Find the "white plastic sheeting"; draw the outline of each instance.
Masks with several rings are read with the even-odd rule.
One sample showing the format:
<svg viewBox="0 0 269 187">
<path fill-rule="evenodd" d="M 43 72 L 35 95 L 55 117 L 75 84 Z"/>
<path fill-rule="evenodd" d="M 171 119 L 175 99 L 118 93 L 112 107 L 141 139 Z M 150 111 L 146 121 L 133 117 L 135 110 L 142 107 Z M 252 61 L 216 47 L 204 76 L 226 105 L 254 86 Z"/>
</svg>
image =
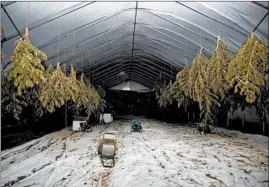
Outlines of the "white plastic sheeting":
<svg viewBox="0 0 269 187">
<path fill-rule="evenodd" d="M 241 109 L 238 109 L 231 114 L 230 119 L 234 120 L 235 119 L 242 119 L 243 115 L 245 117 L 244 121 L 255 123 L 260 123 L 260 119 L 258 115 L 257 116 L 256 108 L 252 106 L 251 108 L 248 107 L 247 106 L 243 112 Z"/>
<path fill-rule="evenodd" d="M 256 35 L 268 43 L 268 3 L 262 2 L 137 2 L 32 2 L 2 2 L 1 15 L 1 25 L 5 30 L 5 37 L 1 42 L 3 51 L 5 55 L 3 66 L 9 68 L 10 58 L 15 47 L 14 42 L 23 36 L 24 28 L 28 25 L 32 44 L 46 53 L 48 57 L 46 64 L 56 65 L 57 60 L 62 63 L 66 63 L 68 68 L 72 63 L 78 71 L 91 72 L 101 66 L 105 69 L 107 64 L 113 65 L 126 62 L 144 62 L 152 66 L 148 61 L 165 66 L 166 70 L 171 67 L 175 73 L 181 67 L 186 57 L 190 64 L 202 46 L 205 56 L 210 57 L 218 36 L 227 44 L 234 53 L 246 41 L 250 31 L 255 31 Z M 147 72 L 148 76 L 153 76 L 151 72 Z M 163 71 L 159 69 L 156 73 Z M 92 74 L 96 75 L 97 71 Z"/>
<path fill-rule="evenodd" d="M 128 91 L 143 92 L 151 92 L 152 90 L 136 82 L 132 81 L 127 81 L 113 87 L 109 88 L 111 90 L 115 90 Z"/>
</svg>

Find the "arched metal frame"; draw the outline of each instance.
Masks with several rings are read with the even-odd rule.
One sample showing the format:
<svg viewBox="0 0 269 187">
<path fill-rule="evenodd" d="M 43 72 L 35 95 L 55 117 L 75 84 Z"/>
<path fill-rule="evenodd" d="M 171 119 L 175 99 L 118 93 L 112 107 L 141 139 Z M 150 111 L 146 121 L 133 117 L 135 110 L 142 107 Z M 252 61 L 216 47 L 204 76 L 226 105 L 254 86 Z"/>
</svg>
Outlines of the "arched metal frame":
<svg viewBox="0 0 269 187">
<path fill-rule="evenodd" d="M 176 13 L 171 14 L 172 11 L 160 10 L 155 7 L 147 8 L 147 3 L 141 2 L 134 2 L 123 6 L 118 10 L 100 15 L 98 15 L 89 21 L 85 21 L 81 24 L 71 29 L 63 31 L 60 36 L 54 37 L 36 47 L 42 50 L 48 50 L 48 48 L 69 39 L 77 34 L 84 32 L 88 29 L 103 28 L 96 33 L 82 38 L 78 41 L 74 42 L 70 42 L 58 52 L 48 54 L 48 61 L 50 63 L 58 57 L 58 53 L 62 63 L 65 63 L 68 70 L 72 64 L 80 74 L 82 72 L 90 74 L 95 82 L 102 82 L 101 78 L 109 75 L 110 71 L 118 68 L 120 71 L 124 63 L 132 71 L 130 78 L 138 74 L 137 70 L 132 70 L 138 68 L 142 69 L 146 67 L 149 70 L 138 76 L 150 77 L 154 77 L 161 72 L 167 80 L 174 79 L 177 72 L 182 66 L 186 57 L 189 64 L 197 54 L 202 46 L 201 41 L 207 46 L 213 46 L 209 48 L 205 47 L 203 53 L 210 58 L 214 44 L 217 38 L 217 34 L 207 28 L 200 26 L 189 20 L 180 17 L 176 17 Z M 241 22 L 230 16 L 225 15 L 218 7 L 208 6 L 203 3 L 172 2 L 174 6 L 170 9 L 177 8 L 191 11 L 194 14 L 219 26 L 228 33 L 229 31 L 235 33 L 240 37 L 246 39 L 250 31 L 261 33 L 268 36 L 264 30 L 259 30 L 260 24 L 264 29 L 264 23 L 268 18 L 268 6 L 258 2 L 253 2 L 249 5 L 256 10 L 255 24 L 251 31 L 246 24 L 239 25 Z M 3 38 L 1 41 L 4 50 L 11 52 L 10 43 L 21 37 L 24 29 L 17 25 L 18 21 L 15 19 L 19 16 L 15 11 L 16 4 L 21 2 L 2 2 L 1 7 L 6 18 L 3 25 L 15 29 Z M 41 19 L 29 24 L 29 29 L 30 33 L 34 32 L 40 28 L 53 23 L 57 20 L 62 19 L 69 15 L 75 15 L 76 12 L 81 11 L 99 3 L 100 2 L 83 2 L 61 9 L 53 14 L 45 16 Z M 100 26 L 127 13 L 129 14 L 133 13 L 134 17 L 121 24 L 117 24 L 113 25 L 109 28 Z M 234 46 L 230 47 L 234 53 L 237 47 L 245 41 L 231 41 L 224 37 L 225 42 Z M 7 68 L 11 62 L 5 58 L 3 68 Z M 156 23 L 150 23 L 144 20 L 152 18 L 157 19 Z M 128 30 L 129 26 L 134 26 L 130 33 L 121 31 Z M 72 55 L 73 48 L 81 50 Z M 98 43 L 98 41 L 109 36 L 109 39 Z M 199 29 L 196 31 L 190 29 L 191 27 Z M 152 31 L 152 35 L 148 35 L 148 31 Z M 183 31 L 177 33 L 177 28 Z M 247 5 L 242 2 L 242 7 Z M 143 15 L 150 16 L 145 18 Z M 91 45 L 96 42 L 97 45 Z M 146 84 L 152 84 L 150 81 Z M 5 49 L 6 44 L 9 46 Z"/>
</svg>

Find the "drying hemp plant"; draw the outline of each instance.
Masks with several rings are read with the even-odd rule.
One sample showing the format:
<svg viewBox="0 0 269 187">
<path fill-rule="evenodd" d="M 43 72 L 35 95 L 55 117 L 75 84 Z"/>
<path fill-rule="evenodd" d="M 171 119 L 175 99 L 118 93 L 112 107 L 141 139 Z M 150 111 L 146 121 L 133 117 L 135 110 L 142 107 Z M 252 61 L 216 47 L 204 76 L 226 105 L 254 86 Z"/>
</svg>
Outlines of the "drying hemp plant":
<svg viewBox="0 0 269 187">
<path fill-rule="evenodd" d="M 43 107 L 51 113 L 55 111 L 55 108 L 58 108 L 62 106 L 73 97 L 74 93 L 73 94 L 69 84 L 70 82 L 66 76 L 61 69 L 59 63 L 57 63 L 57 66 L 55 70 L 51 72 L 51 66 L 47 72 L 46 77 L 46 82 L 42 83 L 40 86 L 40 101 Z"/>
<path fill-rule="evenodd" d="M 41 51 L 40 51 L 32 45 L 29 39 L 29 36 L 28 29 L 26 26 L 25 33 L 23 40 L 21 40 L 15 43 L 16 47 L 11 58 L 12 65 L 11 70 L 9 74 L 9 80 L 13 80 L 14 81 L 14 85 L 17 87 L 18 91 L 18 95 L 22 96 L 22 90 L 33 87 L 36 85 L 45 81 L 44 72 L 44 68 L 41 62 L 47 60 L 47 56 Z"/>
<path fill-rule="evenodd" d="M 95 110 L 96 112 L 100 103 L 100 97 L 97 91 L 94 87 L 90 85 L 88 89 L 89 89 L 88 93 L 87 95 L 89 99 L 89 104 L 88 102 L 86 111 L 88 115 L 89 116 L 95 112 Z"/>
<path fill-rule="evenodd" d="M 269 121 L 268 117 L 269 111 L 269 73 L 268 71 L 265 79 L 265 83 L 264 86 L 261 87 L 261 92 L 258 97 L 255 103 L 256 108 L 257 110 L 257 114 L 258 114 L 260 118 L 262 123 L 263 123 L 263 132 L 265 132 L 265 128 L 264 125 L 266 124 L 267 120 Z"/>
<path fill-rule="evenodd" d="M 164 81 L 163 82 L 163 78 L 161 74 L 160 75 L 159 77 L 154 84 L 153 91 L 155 91 L 156 100 L 158 100 L 161 94 L 162 90 L 164 90 L 164 89 L 166 85 Z"/>
<path fill-rule="evenodd" d="M 87 108 L 88 104 L 90 103 L 89 92 L 89 88 L 84 82 L 84 75 L 82 72 L 81 76 L 81 80 L 77 82 L 78 90 L 79 90 L 79 94 L 76 95 L 76 105 L 78 109 L 82 107 L 83 108 Z"/>
<path fill-rule="evenodd" d="M 8 72 L 2 70 L 1 75 L 1 118 L 3 119 L 8 116 L 11 115 L 16 119 L 18 120 L 20 119 L 19 117 L 22 112 L 23 108 L 27 106 L 27 102 L 21 97 L 20 97 L 15 89 L 14 85 L 8 79 Z"/>
<path fill-rule="evenodd" d="M 100 113 L 104 113 L 104 111 L 106 107 L 106 101 L 104 100 L 106 93 L 104 89 L 99 85 L 97 88 L 97 91 L 100 97 L 100 99 L 96 114 L 97 118 L 98 117 Z"/>
<path fill-rule="evenodd" d="M 101 98 L 104 99 L 106 95 L 106 93 L 104 89 L 99 85 L 97 88 L 97 90 Z"/>
<path fill-rule="evenodd" d="M 76 103 L 76 100 L 79 96 L 80 98 L 80 90 L 78 86 L 78 80 L 76 78 L 76 73 L 72 65 L 71 66 L 71 71 L 69 76 L 67 80 L 68 81 L 67 86 L 69 87 L 65 87 L 69 89 L 69 93 L 68 91 L 71 101 L 73 101 L 73 103 Z"/>
<path fill-rule="evenodd" d="M 185 106 L 185 110 L 190 104 L 191 106 L 191 99 L 189 98 L 188 87 L 188 74 L 190 67 L 187 62 L 186 57 L 183 69 L 180 70 L 177 74 L 176 79 L 172 86 L 171 91 L 172 97 L 178 104 L 178 108 Z"/>
<path fill-rule="evenodd" d="M 268 69 L 268 46 L 261 40 L 254 35 L 254 33 L 251 33 L 248 39 L 244 45 L 239 49 L 235 57 L 231 62 L 229 66 L 229 70 L 226 76 L 227 81 L 229 82 L 230 86 L 235 86 L 234 91 L 235 93 L 239 92 L 240 94 L 245 96 L 247 102 L 251 103 L 255 102 L 257 97 L 260 93 L 260 88 L 265 85 L 265 73 Z"/>
<path fill-rule="evenodd" d="M 207 71 L 208 60 L 202 53 L 202 47 L 199 54 L 195 59 L 194 59 L 191 67 L 188 73 L 188 94 L 191 99 L 197 102 L 198 102 L 201 113 L 200 112 L 200 117 L 202 117 L 203 121 L 203 123 L 211 123 L 212 121 L 212 106 L 216 104 L 216 105 L 220 105 L 219 104 L 217 100 L 217 96 L 213 93 L 210 83 L 208 81 L 207 76 L 208 78 Z"/>
<path fill-rule="evenodd" d="M 172 82 L 170 80 L 170 83 L 163 89 L 161 89 L 160 94 L 161 94 L 159 98 L 158 97 L 158 102 L 160 107 L 166 108 L 167 105 L 171 105 L 173 102 L 173 96 L 171 90 L 172 86 Z"/>
<path fill-rule="evenodd" d="M 214 93 L 218 95 L 222 101 L 225 97 L 225 94 L 229 88 L 229 86 L 226 80 L 225 81 L 225 76 L 227 73 L 229 68 L 229 63 L 231 59 L 230 51 L 227 45 L 225 45 L 222 41 L 218 39 L 216 45 L 216 47 L 214 51 L 207 67 L 208 76 L 208 80 L 210 83 Z"/>
</svg>

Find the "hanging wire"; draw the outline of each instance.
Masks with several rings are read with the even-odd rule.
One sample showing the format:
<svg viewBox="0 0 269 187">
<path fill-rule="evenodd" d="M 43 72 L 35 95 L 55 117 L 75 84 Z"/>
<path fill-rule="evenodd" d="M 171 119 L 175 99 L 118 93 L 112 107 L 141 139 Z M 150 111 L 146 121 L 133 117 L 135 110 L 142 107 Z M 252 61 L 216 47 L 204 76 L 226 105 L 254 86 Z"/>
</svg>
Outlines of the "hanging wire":
<svg viewBox="0 0 269 187">
<path fill-rule="evenodd" d="M 67 111 L 67 101 L 65 104 L 65 127 L 67 127 L 67 114 L 68 116 Z M 66 69 L 65 64 L 63 64 L 65 75 L 66 77 Z"/>
<path fill-rule="evenodd" d="M 218 42 L 220 39 L 220 26 L 221 28 L 220 22 L 218 22 Z"/>
<path fill-rule="evenodd" d="M 59 22 L 58 31 L 58 36 L 59 34 L 58 39 L 58 43 L 57 56 L 57 62 L 56 63 L 60 62 L 59 61 L 59 49 L 60 43 L 59 45 L 61 31 L 60 28 L 60 24 Z"/>
<path fill-rule="evenodd" d="M 218 49 L 219 44 L 220 38 L 220 22 L 218 22 L 218 33 L 217 44 L 217 48 Z M 217 50 L 217 51 L 218 54 L 218 50 Z"/>
<path fill-rule="evenodd" d="M 75 61 L 75 37 L 76 31 L 73 35 L 73 62 L 70 64 L 74 65 Z M 76 10 L 75 12 L 75 22 L 76 20 Z"/>
<path fill-rule="evenodd" d="M 30 3 L 28 0 L 27 9 L 26 24 L 26 26 L 27 28 L 29 24 L 30 12 Z"/>
<path fill-rule="evenodd" d="M 253 32 L 255 28 L 254 21 L 254 16 L 253 11 L 254 7 L 253 9 L 253 4 L 254 3 L 250 2 L 251 6 L 251 20 L 252 28 L 250 32 Z"/>
<path fill-rule="evenodd" d="M 172 65 L 170 63 L 170 85 L 172 82 Z"/>
<path fill-rule="evenodd" d="M 82 73 L 84 73 L 84 54 L 82 52 Z"/>
<path fill-rule="evenodd" d="M 58 47 L 57 51 L 58 49 L 57 54 L 57 63 L 55 64 L 59 63 L 59 56 L 60 44 L 61 30 L 61 24 L 59 24 L 61 23 L 59 19 L 59 21 L 60 23 L 59 23 L 58 28 L 58 36 L 59 34 L 58 40 L 58 44 L 57 49 Z M 65 103 L 65 125 L 67 128 L 67 103 Z M 65 64 L 63 64 L 65 74 L 66 76 L 66 71 Z"/>
</svg>

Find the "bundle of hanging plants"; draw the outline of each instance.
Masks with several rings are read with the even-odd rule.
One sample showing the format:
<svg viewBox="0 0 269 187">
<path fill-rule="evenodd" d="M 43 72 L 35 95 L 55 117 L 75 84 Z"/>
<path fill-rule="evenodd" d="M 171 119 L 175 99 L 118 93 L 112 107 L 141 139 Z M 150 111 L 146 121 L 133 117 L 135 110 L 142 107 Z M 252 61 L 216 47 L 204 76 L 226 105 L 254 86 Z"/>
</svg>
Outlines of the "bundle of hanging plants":
<svg viewBox="0 0 269 187">
<path fill-rule="evenodd" d="M 99 85 L 97 88 L 97 90 L 101 98 L 104 99 L 106 95 L 106 93 L 104 89 Z"/>
<path fill-rule="evenodd" d="M 265 78 L 265 83 L 261 88 L 261 92 L 257 98 L 256 103 L 255 101 L 256 110 L 257 113 L 260 117 L 261 121 L 266 123 L 266 114 L 268 117 L 269 111 L 269 72 L 266 73 L 268 73 Z M 269 123 L 269 119 L 267 119 L 268 121 Z"/>
<path fill-rule="evenodd" d="M 70 85 L 70 81 L 68 77 L 66 77 L 65 73 L 62 71 L 59 63 L 57 63 L 57 68 L 53 71 L 52 67 L 49 67 L 48 71 L 46 73 L 46 81 L 40 85 L 40 101 L 43 107 L 51 113 L 55 111 L 55 108 L 59 108 L 65 104 L 68 101 L 75 98 L 75 95 L 73 91 L 70 87 L 74 85 Z"/>
<path fill-rule="evenodd" d="M 11 59 L 12 65 L 9 75 L 9 80 L 10 80 L 14 81 L 14 85 L 17 87 L 18 91 L 18 95 L 22 95 L 23 90 L 28 88 L 32 88 L 36 85 L 45 81 L 44 72 L 44 68 L 42 64 L 42 62 L 46 61 L 47 57 L 43 52 L 39 50 L 31 44 L 29 37 L 28 29 L 26 26 L 24 38 L 22 40 L 18 41 L 15 43 L 16 47 L 14 51 L 13 52 Z"/>
<path fill-rule="evenodd" d="M 88 89 L 89 91 L 88 90 L 87 95 L 89 102 L 88 101 L 86 111 L 88 115 L 89 116 L 94 113 L 98 110 L 98 108 L 100 101 L 100 97 L 98 93 L 94 88 L 90 86 Z"/>
<path fill-rule="evenodd" d="M 70 74 L 67 80 L 68 82 L 68 86 L 70 90 L 70 100 L 74 103 L 76 103 L 77 98 L 79 98 L 81 94 L 80 95 L 80 90 L 78 86 L 78 81 L 76 77 L 76 72 L 72 65 L 71 64 L 71 69 Z"/>
<path fill-rule="evenodd" d="M 214 50 L 211 58 L 209 62 L 207 67 L 208 79 L 209 83 L 210 83 L 214 93 L 219 96 L 220 99 L 223 100 L 225 96 L 225 94 L 228 90 L 230 88 L 228 83 L 225 78 L 225 76 L 227 73 L 229 68 L 229 64 L 231 59 L 231 55 L 228 46 L 224 43 L 218 38 L 215 49 Z"/>
<path fill-rule="evenodd" d="M 163 82 L 163 78 L 161 74 L 160 74 L 159 78 L 155 81 L 153 88 L 153 90 L 155 93 L 156 100 L 158 100 L 161 94 L 162 90 L 164 90 L 164 89 L 166 85 L 164 81 Z"/>
<path fill-rule="evenodd" d="M 185 109 L 192 104 L 192 101 L 189 96 L 188 81 L 188 75 L 190 67 L 187 62 L 186 58 L 185 57 L 185 61 L 183 69 L 182 69 L 177 73 L 175 82 L 173 84 L 171 90 L 172 97 L 178 104 L 178 108 L 184 106 L 185 108 Z"/>
<path fill-rule="evenodd" d="M 211 85 L 208 80 L 207 68 L 208 62 L 209 60 L 204 56 L 202 52 L 202 47 L 200 51 L 200 52 L 196 58 L 194 59 L 191 67 L 188 73 L 188 94 L 191 99 L 197 102 L 198 102 L 200 110 L 200 116 L 203 120 L 204 123 L 212 123 L 212 106 L 215 105 L 219 105 L 216 94 L 215 95 L 213 91 Z"/>
<path fill-rule="evenodd" d="M 78 109 L 81 108 L 87 108 L 87 107 L 91 101 L 90 102 L 89 92 L 89 88 L 84 82 L 84 75 L 82 72 L 81 76 L 81 80 L 77 82 L 78 90 L 79 90 L 79 94 L 76 95 L 76 105 Z"/>
<path fill-rule="evenodd" d="M 8 79 L 8 72 L 2 70 L 1 73 L 1 118 L 3 119 L 11 115 L 16 119 L 18 120 L 20 119 L 19 117 L 22 112 L 23 108 L 27 106 L 27 103 L 23 97 L 19 96 L 16 90 L 14 89 L 16 89 L 12 83 Z"/>
<path fill-rule="evenodd" d="M 268 61 L 268 45 L 265 44 L 265 42 L 256 37 L 252 32 L 248 39 L 245 43 L 237 52 L 234 58 L 230 63 L 228 72 L 225 78 L 229 82 L 230 86 L 234 87 L 234 92 L 245 96 L 247 102 L 251 103 L 255 102 L 257 97 L 260 93 L 260 88 L 265 85 L 265 75 L 269 68 Z"/>
<path fill-rule="evenodd" d="M 83 72 L 81 75 L 81 80 L 79 81 L 77 81 L 78 89 L 78 94 L 76 98 L 76 105 L 78 109 L 86 109 L 86 112 L 88 115 L 89 116 L 98 110 L 99 105 L 101 101 L 100 95 L 99 94 L 95 88 L 90 84 L 89 80 L 85 77 L 84 76 Z"/>
<path fill-rule="evenodd" d="M 166 108 L 167 105 L 171 105 L 173 102 L 173 96 L 171 91 L 172 87 L 172 85 L 173 85 L 171 81 L 170 82 L 165 88 L 161 90 L 161 94 L 158 100 L 158 103 L 161 108 L 164 107 L 162 108 Z"/>
<path fill-rule="evenodd" d="M 97 114 L 96 114 L 98 117 L 98 114 L 103 113 L 106 107 L 106 101 L 104 100 L 106 93 L 104 89 L 99 85 L 97 88 L 97 91 L 100 97 L 99 106 L 98 104 Z"/>
</svg>

